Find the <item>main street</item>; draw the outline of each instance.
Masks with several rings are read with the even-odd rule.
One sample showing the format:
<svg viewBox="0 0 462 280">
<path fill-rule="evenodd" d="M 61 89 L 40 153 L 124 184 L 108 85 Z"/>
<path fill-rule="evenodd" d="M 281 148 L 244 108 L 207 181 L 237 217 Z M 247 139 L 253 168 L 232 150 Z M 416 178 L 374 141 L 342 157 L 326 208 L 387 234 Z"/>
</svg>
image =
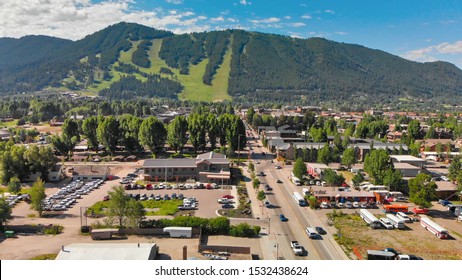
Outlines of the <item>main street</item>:
<svg viewBox="0 0 462 280">
<path fill-rule="evenodd" d="M 310 207 L 300 207 L 296 202 L 292 196 L 293 192 L 301 192 L 301 187 L 295 185 L 289 180 L 292 169 L 292 165 L 284 166 L 275 160 L 273 155 L 268 153 L 256 136 L 252 131 L 248 130 L 247 134 L 252 136 L 248 140 L 251 159 L 255 167 L 255 172 L 261 183 L 259 190 L 264 190 L 264 186 L 268 185 L 274 190 L 266 192 L 266 199 L 273 207 L 267 208 L 257 200 L 252 200 L 254 204 L 254 215 L 257 220 L 259 219 L 264 228 L 262 232 L 264 236 L 261 240 L 262 252 L 265 246 L 272 254 L 272 259 L 302 259 L 325 260 L 339 260 L 348 258 L 333 238 L 333 232 L 329 232 L 318 239 L 310 239 L 305 231 L 306 227 L 322 226 L 325 230 L 327 227 Z M 300 257 L 295 255 L 290 247 L 290 241 L 296 240 L 304 247 L 307 252 L 305 256 Z M 288 222 L 281 222 L 279 216 L 281 214 L 288 218 Z M 258 176 L 260 172 L 264 172 L 265 176 Z M 283 182 L 277 184 L 277 179 Z M 277 165 L 282 168 L 276 169 Z"/>
</svg>

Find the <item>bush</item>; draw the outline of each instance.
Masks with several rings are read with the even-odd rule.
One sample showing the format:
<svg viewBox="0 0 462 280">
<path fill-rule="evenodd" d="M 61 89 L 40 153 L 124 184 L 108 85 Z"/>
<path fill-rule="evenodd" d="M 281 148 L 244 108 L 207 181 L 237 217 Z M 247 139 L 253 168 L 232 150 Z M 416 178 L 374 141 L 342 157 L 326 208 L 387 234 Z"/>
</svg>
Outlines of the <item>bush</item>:
<svg viewBox="0 0 462 280">
<path fill-rule="evenodd" d="M 56 235 L 61 233 L 63 229 L 63 226 L 55 225 L 57 226 L 53 226 L 44 228 L 44 232 L 45 234 L 49 234 Z"/>
</svg>

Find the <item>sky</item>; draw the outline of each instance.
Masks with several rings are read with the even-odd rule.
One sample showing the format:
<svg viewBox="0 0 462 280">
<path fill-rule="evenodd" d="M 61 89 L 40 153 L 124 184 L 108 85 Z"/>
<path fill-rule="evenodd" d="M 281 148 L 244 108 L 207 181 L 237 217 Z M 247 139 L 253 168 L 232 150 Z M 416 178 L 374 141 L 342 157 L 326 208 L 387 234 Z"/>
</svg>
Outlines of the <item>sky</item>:
<svg viewBox="0 0 462 280">
<path fill-rule="evenodd" d="M 421 62 L 442 60 L 450 62 L 462 69 L 462 0 L 226 0 L 0 0 L 0 37 L 12 37 L 17 38 L 27 35 L 45 35 L 68 39 L 77 40 L 113 24 L 123 21 L 137 23 L 160 29 L 169 30 L 177 34 L 228 29 L 240 29 L 285 35 L 299 38 L 322 37 L 333 41 L 357 44 L 375 49 L 379 49 L 404 58 Z"/>
</svg>

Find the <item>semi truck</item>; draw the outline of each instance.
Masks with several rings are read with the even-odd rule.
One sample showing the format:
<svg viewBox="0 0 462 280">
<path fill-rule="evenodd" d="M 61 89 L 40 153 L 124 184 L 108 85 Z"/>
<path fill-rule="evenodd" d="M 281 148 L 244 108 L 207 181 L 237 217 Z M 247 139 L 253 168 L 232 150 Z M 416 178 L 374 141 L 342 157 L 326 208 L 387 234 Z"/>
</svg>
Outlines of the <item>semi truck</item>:
<svg viewBox="0 0 462 280">
<path fill-rule="evenodd" d="M 90 233 L 92 239 L 94 240 L 98 240 L 111 239 L 113 235 L 118 234 L 120 233 L 119 229 L 109 228 L 105 228 L 107 229 L 93 229 Z"/>
<path fill-rule="evenodd" d="M 192 236 L 192 227 L 165 227 L 163 230 L 164 234 L 167 233 L 169 233 L 170 237 L 175 238 L 191 238 Z"/>
</svg>

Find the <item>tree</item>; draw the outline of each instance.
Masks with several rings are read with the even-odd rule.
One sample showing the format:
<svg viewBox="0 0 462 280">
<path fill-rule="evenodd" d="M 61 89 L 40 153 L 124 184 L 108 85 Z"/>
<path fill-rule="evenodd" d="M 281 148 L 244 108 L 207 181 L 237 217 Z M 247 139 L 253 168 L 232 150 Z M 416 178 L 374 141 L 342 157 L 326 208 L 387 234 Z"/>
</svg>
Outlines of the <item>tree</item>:
<svg viewBox="0 0 462 280">
<path fill-rule="evenodd" d="M 361 172 L 358 172 L 353 176 L 352 181 L 354 185 L 355 186 L 359 186 L 359 184 L 363 182 L 365 178 L 364 177 Z"/>
<path fill-rule="evenodd" d="M 328 185 L 335 186 L 341 186 L 345 179 L 340 173 L 340 175 L 335 172 L 334 170 L 330 169 L 326 169 L 323 173 L 323 178 L 326 182 Z"/>
<path fill-rule="evenodd" d="M 409 122 L 407 131 L 410 138 L 411 137 L 413 139 L 419 139 L 420 137 L 420 128 L 421 130 L 420 122 L 417 120 L 413 120 Z"/>
<path fill-rule="evenodd" d="M 138 117 L 128 114 L 123 114 L 119 119 L 120 134 L 121 138 L 120 137 L 120 142 L 125 148 L 125 149 L 131 153 L 137 152 L 139 154 L 144 150 L 140 143 L 139 138 L 139 132 L 142 121 L 142 119 Z"/>
<path fill-rule="evenodd" d="M 255 167 L 253 162 L 251 160 L 248 165 L 248 167 L 249 171 L 254 172 L 255 171 Z"/>
<path fill-rule="evenodd" d="M 293 171 L 294 176 L 300 179 L 303 179 L 303 175 L 304 177 L 307 173 L 307 167 L 302 158 L 300 157 L 298 157 L 294 164 Z"/>
<path fill-rule="evenodd" d="M 423 173 L 419 173 L 416 177 L 409 180 L 410 201 L 422 208 L 429 208 L 432 206 L 431 202 L 437 200 L 436 190 L 437 186 L 435 182 L 431 181 L 431 176 Z"/>
<path fill-rule="evenodd" d="M 326 131 L 322 128 L 320 127 L 318 128 L 314 126 L 312 126 L 309 131 L 309 133 L 314 142 L 326 142 L 327 140 L 327 135 Z"/>
<path fill-rule="evenodd" d="M 349 148 L 345 149 L 342 155 L 341 163 L 349 168 L 351 168 L 352 165 L 355 164 L 356 160 L 356 156 L 355 149 L 353 148 Z"/>
<path fill-rule="evenodd" d="M 218 218 L 213 218 L 209 219 L 209 221 L 207 225 L 207 233 L 213 235 L 224 235 L 228 234 L 230 226 L 230 221 L 228 218 L 224 217 L 216 217 Z"/>
<path fill-rule="evenodd" d="M 98 154 L 98 148 L 99 144 L 98 137 L 96 131 L 98 128 L 98 117 L 94 116 L 93 116 L 84 120 L 82 124 L 82 132 L 85 137 L 87 140 L 88 145 L 90 149 L 95 149 Z"/>
<path fill-rule="evenodd" d="M 113 187 L 113 188 L 109 193 L 110 199 L 107 208 L 107 214 L 109 219 L 116 219 L 120 228 L 128 226 L 139 226 L 139 224 L 144 217 L 145 213 L 144 208 L 140 202 L 132 199 L 125 194 L 124 186 Z"/>
<path fill-rule="evenodd" d="M 448 177 L 454 182 L 461 173 L 462 164 L 461 163 L 461 158 L 459 157 L 455 157 L 452 161 L 448 169 Z"/>
<path fill-rule="evenodd" d="M 1 197 L 0 198 L 0 229 L 3 229 L 3 225 L 7 223 L 7 221 L 13 219 L 12 212 L 12 210 L 5 198 Z"/>
<path fill-rule="evenodd" d="M 252 182 L 253 187 L 256 191 L 259 187 L 260 185 L 260 180 L 258 178 L 254 178 Z"/>
<path fill-rule="evenodd" d="M 402 175 L 400 171 L 399 170 L 395 170 L 389 169 L 390 170 L 386 170 L 384 175 L 383 182 L 384 185 L 389 187 L 391 191 L 392 189 L 395 191 L 398 189 L 402 182 Z"/>
<path fill-rule="evenodd" d="M 117 147 L 119 140 L 119 123 L 114 116 L 109 116 L 104 118 L 104 120 L 99 123 L 97 130 L 97 136 L 99 141 L 105 146 L 106 150 L 110 151 L 111 155 L 113 155 Z"/>
<path fill-rule="evenodd" d="M 16 177 L 12 177 L 9 181 L 8 186 L 8 191 L 15 194 L 19 193 L 21 190 L 20 180 Z"/>
<path fill-rule="evenodd" d="M 332 162 L 332 151 L 328 143 L 327 143 L 318 151 L 317 160 L 317 161 L 323 163 L 327 165 L 331 162 Z"/>
<path fill-rule="evenodd" d="M 264 191 L 262 190 L 260 190 L 257 195 L 257 199 L 261 201 L 263 201 L 266 197 L 266 195 Z"/>
<path fill-rule="evenodd" d="M 207 117 L 207 132 L 208 140 L 210 144 L 212 150 L 214 150 L 216 147 L 217 141 L 219 134 L 219 126 L 218 121 L 215 115 L 211 114 L 208 114 Z"/>
<path fill-rule="evenodd" d="M 42 215 L 43 209 L 43 205 L 42 202 L 46 197 L 44 186 L 44 182 L 39 177 L 33 184 L 30 191 L 31 209 L 32 209 L 38 212 L 40 218 Z"/>
<path fill-rule="evenodd" d="M 182 149 L 184 147 L 188 140 L 187 134 L 188 128 L 188 123 L 185 117 L 183 116 L 176 116 L 168 126 L 167 131 L 167 143 L 177 152 L 178 148 Z"/>
<path fill-rule="evenodd" d="M 369 153 L 366 157 L 364 163 L 364 170 L 368 173 L 370 177 L 374 179 L 375 184 L 382 184 L 384 176 L 386 171 L 392 168 L 392 163 L 388 154 L 385 150 L 379 149 L 381 150 L 374 150 Z"/>
<path fill-rule="evenodd" d="M 207 120 L 204 114 L 191 114 L 188 118 L 188 127 L 190 134 L 190 140 L 195 150 L 195 151 L 200 150 L 204 150 L 207 142 L 206 143 L 207 125 Z"/>
<path fill-rule="evenodd" d="M 156 117 L 151 116 L 145 119 L 144 119 L 140 126 L 139 137 L 141 144 L 148 147 L 152 153 L 156 153 L 163 147 L 164 147 L 167 135 L 167 131 L 163 123 L 159 121 Z"/>
</svg>

